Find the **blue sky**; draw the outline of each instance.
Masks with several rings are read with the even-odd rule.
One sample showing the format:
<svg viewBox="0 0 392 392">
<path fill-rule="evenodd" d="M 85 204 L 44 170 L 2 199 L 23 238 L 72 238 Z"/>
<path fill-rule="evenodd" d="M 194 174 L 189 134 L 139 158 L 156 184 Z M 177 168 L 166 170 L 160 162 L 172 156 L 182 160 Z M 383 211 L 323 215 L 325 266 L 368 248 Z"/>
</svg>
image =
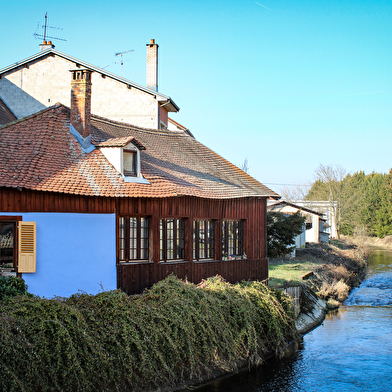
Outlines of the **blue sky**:
<svg viewBox="0 0 392 392">
<path fill-rule="evenodd" d="M 0 69 L 39 51 L 39 41 L 34 38 L 38 23 L 42 25 L 47 11 L 49 25 L 64 30 L 49 30 L 48 34 L 68 41 L 52 40 L 58 50 L 121 75 L 122 70 L 115 53 L 131 50 L 124 58 L 124 77 L 140 84 L 145 84 L 146 45 L 153 37 L 159 45 L 159 91 L 171 97 L 181 109 L 172 118 L 189 128 L 200 141 L 233 163 L 241 165 L 247 158 L 251 175 L 277 192 L 290 185 L 308 184 L 314 181 L 314 172 L 319 164 L 343 166 L 349 172 L 388 172 L 392 166 L 391 152 L 392 102 L 392 28 L 392 1 L 333 0 L 309 1 L 268 0 L 188 1 L 82 1 L 16 1 L 2 5 Z"/>
</svg>

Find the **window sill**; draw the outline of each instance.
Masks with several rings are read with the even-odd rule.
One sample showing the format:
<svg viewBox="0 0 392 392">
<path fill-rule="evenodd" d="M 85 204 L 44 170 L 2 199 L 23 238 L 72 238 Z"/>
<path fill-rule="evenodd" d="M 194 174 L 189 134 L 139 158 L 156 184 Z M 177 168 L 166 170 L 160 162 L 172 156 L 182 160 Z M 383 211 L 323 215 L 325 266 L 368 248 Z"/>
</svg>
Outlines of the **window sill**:
<svg viewBox="0 0 392 392">
<path fill-rule="evenodd" d="M 132 261 L 121 261 L 116 265 L 126 265 L 143 264 L 151 264 L 155 263 L 153 261 L 145 260 L 134 260 Z"/>
<path fill-rule="evenodd" d="M 160 264 L 174 264 L 189 263 L 189 261 L 187 260 L 172 260 L 164 261 L 160 260 L 159 263 Z"/>
<path fill-rule="evenodd" d="M 221 260 L 213 259 L 203 259 L 201 260 L 195 260 L 192 262 L 197 263 L 205 263 L 214 262 L 218 262 Z"/>
<path fill-rule="evenodd" d="M 129 183 L 149 184 L 150 184 L 150 182 L 141 176 L 142 177 L 136 176 L 130 176 L 122 175 L 124 182 Z"/>
</svg>

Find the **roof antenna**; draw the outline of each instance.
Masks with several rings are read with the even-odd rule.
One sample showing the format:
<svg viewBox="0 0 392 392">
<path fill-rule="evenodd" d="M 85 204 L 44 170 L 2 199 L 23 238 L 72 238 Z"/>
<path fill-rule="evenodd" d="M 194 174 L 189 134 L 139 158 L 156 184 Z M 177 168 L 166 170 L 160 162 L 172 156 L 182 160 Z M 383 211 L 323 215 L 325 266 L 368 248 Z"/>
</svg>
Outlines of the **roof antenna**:
<svg viewBox="0 0 392 392">
<path fill-rule="evenodd" d="M 68 40 L 57 37 L 48 36 L 47 33 L 47 29 L 50 29 L 63 30 L 63 28 L 59 28 L 50 26 L 47 25 L 47 11 L 45 14 L 45 21 L 43 26 L 41 26 L 43 29 L 43 34 L 36 33 L 39 28 L 39 22 L 36 31 L 33 35 L 34 35 L 36 39 L 38 38 L 42 38 L 45 43 L 48 39 L 54 39 L 63 41 L 67 41 Z"/>
<path fill-rule="evenodd" d="M 120 52 L 115 54 L 116 56 L 120 56 L 121 59 L 120 62 L 122 69 L 122 77 L 124 73 L 123 72 L 123 55 L 130 52 L 132 52 L 135 50 L 127 50 L 129 51 Z"/>
</svg>

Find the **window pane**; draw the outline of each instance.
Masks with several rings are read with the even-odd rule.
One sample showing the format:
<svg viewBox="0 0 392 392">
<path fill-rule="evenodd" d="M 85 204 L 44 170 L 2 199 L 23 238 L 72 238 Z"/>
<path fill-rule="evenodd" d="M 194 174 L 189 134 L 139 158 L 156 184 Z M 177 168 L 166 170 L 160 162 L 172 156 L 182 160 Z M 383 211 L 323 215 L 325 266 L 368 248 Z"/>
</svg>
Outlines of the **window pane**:
<svg viewBox="0 0 392 392">
<path fill-rule="evenodd" d="M 120 217 L 119 220 L 119 260 L 120 262 L 125 261 L 125 247 L 126 249 L 125 242 L 125 219 L 124 217 Z"/>
<path fill-rule="evenodd" d="M 213 221 L 209 221 L 208 224 L 208 232 L 207 230 L 208 236 L 208 258 L 214 258 L 214 245 L 215 247 L 214 240 L 214 223 Z"/>
<path fill-rule="evenodd" d="M 149 241 L 148 243 L 149 238 L 148 223 L 148 219 L 144 217 L 140 218 L 141 234 L 140 232 L 141 240 L 140 258 L 145 260 L 148 259 L 148 253 Z"/>
<path fill-rule="evenodd" d="M 229 256 L 232 256 L 234 251 L 234 223 L 233 221 L 229 221 L 228 224 L 228 247 L 227 245 Z"/>
<path fill-rule="evenodd" d="M 182 219 L 177 219 L 177 258 L 180 259 L 184 259 L 185 255 L 184 249 L 185 241 L 185 233 L 184 226 L 185 228 L 184 220 Z"/>
<path fill-rule="evenodd" d="M 133 217 L 128 218 L 130 219 L 129 225 L 130 231 L 129 239 L 130 243 L 129 246 L 130 254 L 129 258 L 134 260 L 137 259 L 137 228 L 138 230 L 137 223 L 137 218 Z"/>
<path fill-rule="evenodd" d="M 123 151 L 124 169 L 124 175 L 136 175 L 136 152 L 130 151 Z"/>
<path fill-rule="evenodd" d="M 14 246 L 15 224 L 12 222 L 0 223 L 0 265 L 8 265 L 12 267 L 14 266 Z"/>
<path fill-rule="evenodd" d="M 167 225 L 167 258 L 168 260 L 172 260 L 174 257 L 174 234 L 175 236 L 174 227 L 174 219 L 169 219 L 166 221 Z"/>
<path fill-rule="evenodd" d="M 160 260 L 165 260 L 164 256 L 165 252 L 164 243 L 164 220 L 160 220 Z"/>
<path fill-rule="evenodd" d="M 206 258 L 206 251 L 205 244 L 206 236 L 205 221 L 199 221 L 199 258 L 203 259 Z"/>
</svg>

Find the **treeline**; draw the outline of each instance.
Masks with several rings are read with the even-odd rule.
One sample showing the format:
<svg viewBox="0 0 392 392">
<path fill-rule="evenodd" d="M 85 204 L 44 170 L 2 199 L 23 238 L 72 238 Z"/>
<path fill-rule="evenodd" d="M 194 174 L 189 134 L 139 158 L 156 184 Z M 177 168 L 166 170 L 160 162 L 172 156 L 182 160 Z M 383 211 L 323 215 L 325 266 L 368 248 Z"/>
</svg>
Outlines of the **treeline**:
<svg viewBox="0 0 392 392">
<path fill-rule="evenodd" d="M 388 235 L 392 235 L 392 170 L 387 174 L 376 173 L 366 174 L 362 171 L 352 174 L 346 174 L 343 169 L 320 165 L 316 172 L 319 178 L 312 186 L 306 197 L 307 200 L 331 200 L 335 202 L 335 207 L 334 211 L 336 219 L 338 233 L 345 235 L 366 235 L 375 236 L 382 238 Z"/>
</svg>

